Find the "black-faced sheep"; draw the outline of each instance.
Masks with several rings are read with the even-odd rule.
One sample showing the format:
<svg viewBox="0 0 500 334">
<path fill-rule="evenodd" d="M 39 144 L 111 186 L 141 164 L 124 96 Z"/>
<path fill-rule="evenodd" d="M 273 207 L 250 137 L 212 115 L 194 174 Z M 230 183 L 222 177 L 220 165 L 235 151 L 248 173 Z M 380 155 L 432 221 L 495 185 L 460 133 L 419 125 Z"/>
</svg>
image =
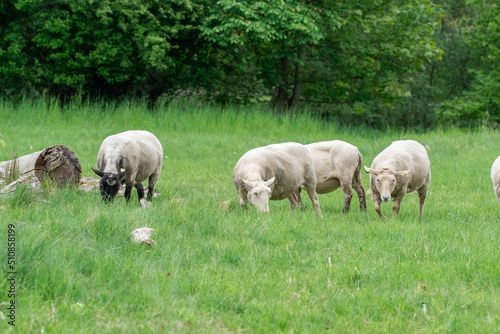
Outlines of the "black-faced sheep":
<svg viewBox="0 0 500 334">
<path fill-rule="evenodd" d="M 351 186 L 356 192 L 359 199 L 360 208 L 362 211 L 366 210 L 366 206 L 365 191 L 362 185 L 361 171 L 362 163 L 362 157 L 358 149 L 354 146 L 346 142 L 338 140 L 332 140 L 305 145 L 311 154 L 315 169 L 317 182 L 316 191 L 319 194 L 324 194 L 332 192 L 341 187 L 344 194 L 344 201 L 343 212 L 349 212 L 352 195 Z M 300 191 L 298 194 L 299 200 L 299 204 L 301 204 Z"/>
<path fill-rule="evenodd" d="M 425 148 L 417 142 L 412 140 L 402 140 L 394 142 L 377 156 L 373 161 L 371 168 L 365 167 L 366 172 L 370 174 L 370 184 L 376 211 L 381 218 L 385 218 L 381 211 L 380 202 L 388 202 L 392 197 L 393 201 L 393 216 L 397 215 L 399 211 L 401 202 L 406 194 L 410 192 L 417 191 L 419 197 L 420 205 L 419 213 L 422 217 L 424 204 L 426 199 L 431 178 L 430 162 Z"/>
<path fill-rule="evenodd" d="M 316 178 L 312 159 L 308 150 L 302 144 L 289 142 L 289 143 L 274 144 L 250 150 L 241 157 L 234 168 L 233 182 L 240 199 L 240 204 L 245 207 L 248 201 L 261 212 L 269 213 L 269 200 L 280 200 L 288 198 L 290 202 L 290 210 L 294 210 L 298 202 L 295 192 L 302 187 L 306 190 L 312 202 L 318 216 L 322 217 L 318 197 L 316 191 Z"/>
<path fill-rule="evenodd" d="M 121 183 L 126 183 L 125 196 L 126 200 L 130 202 L 131 192 L 133 187 L 137 188 L 139 200 L 142 206 L 150 203 L 144 201 L 144 190 L 142 182 L 149 178 L 148 193 L 147 197 L 149 201 L 153 194 L 156 183 L 160 175 L 163 159 L 163 151 L 162 146 L 158 139 L 150 132 L 137 130 L 139 131 L 128 131 L 107 137 L 102 143 L 98 153 L 97 162 L 98 170 L 91 168 L 101 178 L 100 183 L 100 189 L 102 197 L 104 201 L 112 201 L 117 194 L 120 188 Z"/>
</svg>

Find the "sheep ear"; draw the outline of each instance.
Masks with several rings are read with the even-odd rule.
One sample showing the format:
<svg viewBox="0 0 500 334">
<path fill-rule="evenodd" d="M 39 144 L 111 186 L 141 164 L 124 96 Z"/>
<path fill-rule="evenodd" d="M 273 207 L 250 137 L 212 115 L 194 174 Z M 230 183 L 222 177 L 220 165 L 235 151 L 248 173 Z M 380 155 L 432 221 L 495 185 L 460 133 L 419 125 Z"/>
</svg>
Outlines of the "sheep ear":
<svg viewBox="0 0 500 334">
<path fill-rule="evenodd" d="M 125 175 L 126 174 L 126 170 L 122 168 L 121 167 L 119 174 L 118 172 L 118 177 L 120 181 Z"/>
<path fill-rule="evenodd" d="M 100 177 L 103 177 L 104 173 L 100 171 L 95 169 L 92 167 L 91 167 L 94 172 Z"/>
<path fill-rule="evenodd" d="M 273 177 L 267 181 L 265 181 L 265 185 L 269 187 L 274 183 L 275 179 L 275 177 Z"/>
<path fill-rule="evenodd" d="M 375 174 L 373 175 L 377 175 L 382 171 L 379 169 L 375 170 L 371 168 L 369 168 L 365 166 L 364 166 L 366 173 Z"/>
<path fill-rule="evenodd" d="M 409 171 L 410 170 L 403 170 L 405 171 L 400 171 L 395 173 L 395 175 L 402 175 L 407 176 Z"/>
<path fill-rule="evenodd" d="M 240 179 L 243 183 L 245 187 L 247 190 L 251 190 L 251 189 L 255 188 L 256 184 L 255 182 L 247 181 L 241 178 Z"/>
</svg>

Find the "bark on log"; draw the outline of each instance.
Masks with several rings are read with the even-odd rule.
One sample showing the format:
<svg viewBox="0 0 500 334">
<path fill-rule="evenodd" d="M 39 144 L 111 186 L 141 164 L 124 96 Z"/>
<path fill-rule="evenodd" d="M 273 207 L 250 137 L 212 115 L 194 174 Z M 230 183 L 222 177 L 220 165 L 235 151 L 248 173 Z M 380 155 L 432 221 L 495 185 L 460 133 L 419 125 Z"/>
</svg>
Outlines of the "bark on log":
<svg viewBox="0 0 500 334">
<path fill-rule="evenodd" d="M 23 175 L 34 175 L 42 182 L 47 178 L 60 186 L 64 186 L 69 183 L 73 185 L 78 185 L 82 170 L 77 156 L 69 147 L 62 145 L 55 145 L 40 151 L 11 160 L 0 163 L 0 176 L 9 177 L 9 174 L 16 173 Z"/>
</svg>

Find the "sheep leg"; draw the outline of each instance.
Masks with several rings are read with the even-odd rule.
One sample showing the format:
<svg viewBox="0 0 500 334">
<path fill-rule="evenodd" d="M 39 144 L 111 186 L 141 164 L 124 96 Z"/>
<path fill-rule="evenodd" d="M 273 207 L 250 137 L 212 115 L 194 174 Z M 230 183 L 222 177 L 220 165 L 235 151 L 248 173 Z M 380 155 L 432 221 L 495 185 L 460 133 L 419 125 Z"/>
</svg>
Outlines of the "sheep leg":
<svg viewBox="0 0 500 334">
<path fill-rule="evenodd" d="M 297 198 L 295 192 L 288 197 L 290 204 L 290 209 L 292 212 L 295 211 L 297 204 Z"/>
<path fill-rule="evenodd" d="M 316 187 L 312 188 L 308 187 L 310 188 L 306 188 L 306 190 L 315 209 L 316 213 L 318 217 L 323 218 L 323 216 L 321 212 L 319 201 L 315 188 Z"/>
<path fill-rule="evenodd" d="M 419 197 L 419 216 L 422 216 L 423 214 L 423 210 L 425 202 L 426 197 Z"/>
<path fill-rule="evenodd" d="M 306 209 L 301 199 L 300 192 L 301 192 L 301 188 L 300 188 L 293 194 L 295 195 L 299 206 L 302 211 L 305 211 Z"/>
<path fill-rule="evenodd" d="M 149 178 L 148 185 L 148 189 L 147 200 L 150 201 L 153 196 L 156 182 L 159 178 L 160 174 L 160 170 L 158 169 L 153 172 L 153 173 Z"/>
<path fill-rule="evenodd" d="M 151 201 L 152 198 L 154 193 L 154 186 L 148 185 L 148 189 L 147 200 L 150 201 Z"/>
<path fill-rule="evenodd" d="M 139 201 L 140 205 L 144 208 L 152 205 L 151 202 L 145 200 L 144 197 L 144 188 L 142 184 L 143 183 L 136 183 L 135 187 L 136 187 L 139 199 Z"/>
<path fill-rule="evenodd" d="M 351 184 L 344 183 L 342 182 L 341 186 L 344 193 L 344 200 L 343 213 L 348 213 L 349 211 L 352 198 Z"/>
<path fill-rule="evenodd" d="M 359 199 L 360 209 L 362 211 L 366 211 L 367 207 L 366 200 L 365 191 L 362 185 L 361 184 L 361 180 L 356 180 L 356 182 L 353 182 L 353 187 L 357 194 Z"/>
<path fill-rule="evenodd" d="M 135 188 L 137 189 L 137 193 L 139 198 L 139 202 L 141 202 L 141 199 L 145 198 L 144 197 L 144 188 L 142 184 L 143 183 L 136 183 Z"/>
<path fill-rule="evenodd" d="M 400 208 L 400 206 L 404 196 L 398 196 L 393 199 L 393 204 L 392 208 L 393 214 L 393 218 L 394 218 L 398 215 Z"/>
<path fill-rule="evenodd" d="M 425 202 L 427 195 L 428 187 L 423 186 L 417 191 L 419 198 L 419 216 L 422 216 L 423 214 L 423 210 Z"/>
<path fill-rule="evenodd" d="M 381 205 L 381 200 L 379 196 L 375 195 L 372 191 L 372 199 L 374 203 L 374 206 L 375 210 L 379 216 L 379 217 L 384 219 L 386 218 L 382 213 L 380 203 Z"/>
<path fill-rule="evenodd" d="M 380 218 L 384 219 L 386 218 L 385 215 L 383 215 L 381 210 L 380 201 L 376 201 L 375 203 L 374 201 L 375 206 L 375 210 L 378 214 Z"/>
<path fill-rule="evenodd" d="M 397 202 L 395 200 L 392 207 L 393 217 L 394 218 L 398 215 L 400 208 L 400 202 Z"/>
<path fill-rule="evenodd" d="M 125 192 L 124 196 L 125 196 L 127 202 L 130 202 L 131 194 L 131 193 L 133 186 L 128 184 L 127 182 Z"/>
<path fill-rule="evenodd" d="M 363 160 L 361 155 L 358 151 L 358 157 L 359 163 L 354 173 L 352 180 L 352 185 L 358 196 L 360 208 L 361 211 L 364 212 L 367 210 L 367 206 L 365 190 L 362 185 L 362 179 L 361 175 L 362 165 L 362 160 Z"/>
</svg>

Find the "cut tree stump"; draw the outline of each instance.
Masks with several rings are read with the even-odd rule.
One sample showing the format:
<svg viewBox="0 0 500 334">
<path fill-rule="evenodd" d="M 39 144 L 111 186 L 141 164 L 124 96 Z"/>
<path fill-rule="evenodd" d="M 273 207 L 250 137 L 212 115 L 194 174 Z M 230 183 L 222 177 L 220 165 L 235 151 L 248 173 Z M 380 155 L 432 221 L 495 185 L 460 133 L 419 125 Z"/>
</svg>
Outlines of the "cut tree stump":
<svg viewBox="0 0 500 334">
<path fill-rule="evenodd" d="M 42 182 L 46 179 L 53 181 L 60 186 L 64 186 L 67 184 L 78 185 L 82 171 L 80 163 L 77 156 L 69 147 L 62 145 L 54 145 L 40 151 L 11 160 L 0 163 L 0 178 L 3 177 L 7 178 L 11 177 L 16 178 L 15 175 L 34 175 Z"/>
</svg>

